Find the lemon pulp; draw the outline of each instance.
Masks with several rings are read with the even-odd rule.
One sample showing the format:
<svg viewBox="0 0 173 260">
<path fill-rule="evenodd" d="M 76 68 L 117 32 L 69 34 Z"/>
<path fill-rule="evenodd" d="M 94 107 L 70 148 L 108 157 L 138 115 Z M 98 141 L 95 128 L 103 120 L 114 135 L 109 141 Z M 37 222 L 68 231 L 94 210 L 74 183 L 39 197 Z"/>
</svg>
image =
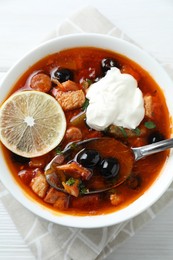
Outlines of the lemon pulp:
<svg viewBox="0 0 173 260">
<path fill-rule="evenodd" d="M 61 141 L 64 135 L 66 128 L 66 121 L 64 113 L 61 107 L 57 101 L 51 96 L 45 93 L 36 91 L 21 91 L 23 92 L 18 92 L 9 97 L 2 105 L 0 109 L 0 139 L 3 144 L 10 150 L 15 153 L 24 157 L 30 158 L 40 156 L 47 153 L 56 147 Z"/>
</svg>

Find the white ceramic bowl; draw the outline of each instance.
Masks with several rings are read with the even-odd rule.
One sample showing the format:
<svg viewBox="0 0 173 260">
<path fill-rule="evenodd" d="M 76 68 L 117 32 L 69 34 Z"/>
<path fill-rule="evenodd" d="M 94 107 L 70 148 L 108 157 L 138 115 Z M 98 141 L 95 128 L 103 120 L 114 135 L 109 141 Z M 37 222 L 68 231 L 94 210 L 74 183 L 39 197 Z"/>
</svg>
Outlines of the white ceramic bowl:
<svg viewBox="0 0 173 260">
<path fill-rule="evenodd" d="M 9 91 L 22 74 L 32 65 L 36 62 L 49 54 L 57 52 L 64 49 L 83 46 L 93 46 L 110 50 L 124 55 L 133 60 L 147 70 L 163 90 L 165 95 L 169 111 L 171 118 L 173 115 L 173 105 L 172 101 L 173 93 L 173 85 L 169 77 L 163 69 L 155 60 L 142 50 L 135 46 L 123 40 L 108 36 L 93 34 L 80 34 L 76 35 L 72 35 L 54 39 L 39 46 L 27 54 L 15 65 L 9 71 L 0 86 L 0 104 L 5 99 Z M 156 181 L 153 184 L 145 193 L 130 205 L 116 212 L 110 214 L 95 216 L 76 216 L 61 214 L 57 214 L 46 207 L 40 204 L 22 190 L 20 186 L 16 182 L 9 171 L 8 166 L 4 158 L 1 149 L 0 156 L 0 178 L 3 183 L 16 199 L 35 214 L 52 222 L 67 226 L 90 228 L 94 228 L 112 225 L 125 221 L 137 215 L 145 210 L 160 198 L 173 180 L 173 157 L 172 150 L 164 167 Z"/>
</svg>

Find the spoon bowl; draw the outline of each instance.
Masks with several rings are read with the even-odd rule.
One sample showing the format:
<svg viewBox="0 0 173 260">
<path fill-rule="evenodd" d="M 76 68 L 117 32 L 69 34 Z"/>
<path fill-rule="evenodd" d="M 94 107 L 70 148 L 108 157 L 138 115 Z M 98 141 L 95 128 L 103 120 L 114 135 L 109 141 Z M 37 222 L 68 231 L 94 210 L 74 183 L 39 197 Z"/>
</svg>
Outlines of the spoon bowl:
<svg viewBox="0 0 173 260">
<path fill-rule="evenodd" d="M 120 165 L 120 168 L 116 177 L 115 178 L 105 179 L 100 173 L 99 169 L 91 170 L 93 173 L 90 179 L 85 181 L 86 189 L 82 194 L 92 194 L 100 192 L 103 192 L 112 188 L 118 186 L 126 180 L 129 176 L 132 170 L 134 162 L 134 155 L 132 150 L 121 142 L 116 140 L 113 138 L 101 137 L 103 138 L 93 138 L 85 140 L 78 142 L 74 142 L 69 145 L 63 150 L 61 154 L 59 154 L 53 158 L 51 162 L 45 167 L 45 175 L 48 183 L 53 187 L 58 190 L 65 192 L 64 187 L 63 189 L 62 183 L 58 175 L 62 173 L 56 169 L 60 169 L 59 165 L 73 161 L 76 161 L 79 153 L 84 149 L 89 150 L 95 150 L 100 154 L 102 158 L 116 158 Z M 104 149 L 107 145 L 110 149 Z"/>
<path fill-rule="evenodd" d="M 172 147 L 173 147 L 173 139 L 169 139 L 158 142 L 144 146 L 135 148 L 131 148 L 127 146 L 121 142 L 109 137 L 104 137 L 100 138 L 93 138 L 86 140 L 78 142 L 74 142 L 69 145 L 64 149 L 62 153 L 54 157 L 51 162 L 47 165 L 45 169 L 45 173 L 47 181 L 51 186 L 60 191 L 67 192 L 62 185 L 62 179 L 59 178 L 60 171 L 57 170 L 59 165 L 76 160 L 78 154 L 85 149 L 92 149 L 98 151 L 101 155 L 102 158 L 116 158 L 120 164 L 120 168 L 117 176 L 109 179 L 105 179 L 101 175 L 99 171 L 94 172 L 90 180 L 85 182 L 87 188 L 84 190 L 83 194 L 91 194 L 104 192 L 108 190 L 112 189 L 120 185 L 127 180 L 131 173 L 134 163 L 139 160 L 146 156 L 163 151 Z M 109 147 L 109 149 L 105 149 L 105 147 Z"/>
</svg>

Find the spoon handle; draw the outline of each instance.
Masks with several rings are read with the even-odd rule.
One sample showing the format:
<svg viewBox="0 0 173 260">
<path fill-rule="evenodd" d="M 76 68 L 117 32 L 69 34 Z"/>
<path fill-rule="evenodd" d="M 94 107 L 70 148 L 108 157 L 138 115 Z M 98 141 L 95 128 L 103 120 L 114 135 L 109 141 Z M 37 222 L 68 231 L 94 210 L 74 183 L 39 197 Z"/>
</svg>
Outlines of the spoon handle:
<svg viewBox="0 0 173 260">
<path fill-rule="evenodd" d="M 169 139 L 168 139 L 158 142 L 144 146 L 135 148 L 132 148 L 135 158 L 135 162 L 136 161 L 146 156 L 153 154 L 169 149 L 169 148 L 173 148 L 173 138 Z"/>
</svg>

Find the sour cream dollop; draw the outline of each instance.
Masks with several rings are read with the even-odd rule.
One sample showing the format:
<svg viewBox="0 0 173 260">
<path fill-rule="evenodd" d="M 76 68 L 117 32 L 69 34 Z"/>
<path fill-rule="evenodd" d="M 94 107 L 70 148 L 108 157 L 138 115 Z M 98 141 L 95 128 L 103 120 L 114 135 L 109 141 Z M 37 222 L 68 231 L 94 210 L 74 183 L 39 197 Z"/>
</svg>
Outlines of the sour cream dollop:
<svg viewBox="0 0 173 260">
<path fill-rule="evenodd" d="M 111 68 L 104 77 L 97 82 L 92 84 L 88 90 L 86 97 L 89 99 L 89 104 L 86 111 L 86 121 L 89 126 L 94 129 L 100 131 L 105 130 L 108 126 L 112 124 L 118 126 L 130 129 L 135 129 L 140 123 L 144 117 L 145 113 L 143 96 L 141 91 L 138 87 L 137 82 L 135 78 L 129 74 L 125 74 L 120 72 L 119 68 Z"/>
</svg>

